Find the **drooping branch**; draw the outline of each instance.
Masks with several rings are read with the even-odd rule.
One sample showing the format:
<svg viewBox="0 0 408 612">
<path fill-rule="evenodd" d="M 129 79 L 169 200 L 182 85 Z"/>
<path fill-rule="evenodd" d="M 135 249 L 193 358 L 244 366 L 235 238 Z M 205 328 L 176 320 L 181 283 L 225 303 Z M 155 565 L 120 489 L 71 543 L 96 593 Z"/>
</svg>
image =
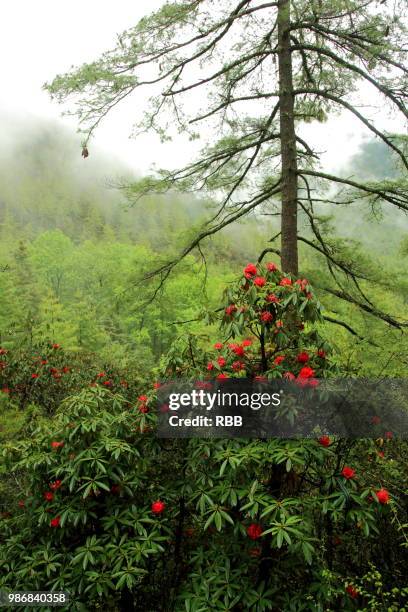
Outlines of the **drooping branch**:
<svg viewBox="0 0 408 612">
<path fill-rule="evenodd" d="M 372 132 L 378 137 L 391 149 L 399 156 L 408 171 L 408 161 L 403 151 L 398 148 L 385 133 L 379 130 L 352 105 L 340 97 L 332 94 L 326 90 L 306 88 L 304 89 L 296 89 L 294 92 L 295 95 L 308 94 L 317 96 L 331 101 L 344 107 L 353 114 Z"/>
<path fill-rule="evenodd" d="M 317 46 L 305 43 L 301 43 L 300 45 L 291 45 L 291 51 L 309 51 L 317 53 L 319 55 L 327 57 L 352 73 L 358 74 L 362 78 L 370 83 L 379 91 L 395 104 L 403 115 L 408 118 L 408 112 L 403 103 L 394 95 L 393 91 L 381 83 L 361 68 L 358 66 L 347 61 L 326 47 L 317 47 Z"/>
<path fill-rule="evenodd" d="M 382 320 L 391 326 L 400 329 L 408 327 L 408 321 L 399 321 L 393 317 L 385 313 L 380 310 L 361 302 L 345 291 L 339 291 L 329 287 L 321 287 L 324 291 L 332 295 L 348 302 L 356 306 L 363 311 L 376 317 Z"/>
<path fill-rule="evenodd" d="M 375 196 L 396 206 L 402 210 L 408 211 L 408 188 L 403 188 L 391 187 L 388 181 L 388 186 L 383 183 L 378 184 L 383 186 L 376 187 L 374 183 L 366 184 L 362 183 L 346 178 L 333 175 L 318 171 L 307 169 L 305 168 L 298 171 L 300 176 L 305 175 L 312 176 L 326 180 L 333 183 L 338 183 L 350 186 L 359 191 L 367 194 Z"/>
</svg>

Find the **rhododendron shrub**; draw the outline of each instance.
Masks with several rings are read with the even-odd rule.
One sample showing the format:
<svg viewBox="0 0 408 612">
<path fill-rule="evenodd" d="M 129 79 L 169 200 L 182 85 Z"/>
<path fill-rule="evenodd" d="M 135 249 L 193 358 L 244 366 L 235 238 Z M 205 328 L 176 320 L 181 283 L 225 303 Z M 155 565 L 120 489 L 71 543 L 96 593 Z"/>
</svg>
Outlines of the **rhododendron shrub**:
<svg viewBox="0 0 408 612">
<path fill-rule="evenodd" d="M 59 343 L 46 343 L 26 348 L 9 350 L 0 347 L 0 395 L 11 403 L 23 409 L 30 405 L 35 405 L 41 408 L 44 413 L 52 414 L 62 400 L 89 385 L 106 387 L 114 391 L 119 391 L 126 396 L 134 397 L 136 391 L 144 380 L 139 371 L 126 372 L 120 371 L 110 366 L 100 368 L 95 363 L 96 355 L 77 354 L 65 351 Z"/>
<path fill-rule="evenodd" d="M 1 523 L 0 563 L 5 570 L 0 576 L 0 588 L 41 590 L 64 589 L 72 594 L 70 609 L 95 609 L 103 605 L 113 610 L 252 610 L 354 610 L 368 601 L 359 578 L 373 565 L 380 565 L 387 584 L 402 586 L 406 556 L 403 548 L 390 562 L 385 551 L 401 544 L 400 525 L 406 522 L 401 497 L 401 470 L 396 470 L 395 457 L 405 458 L 398 441 L 391 439 L 350 441 L 319 433 L 315 439 L 158 439 L 155 434 L 159 407 L 155 401 L 159 384 L 152 382 L 131 402 L 99 384 L 64 402 L 51 422 L 33 431 L 29 440 L 9 445 L 5 453 L 8 471 L 19 473 L 19 496 Z M 288 378 L 302 383 L 337 374 L 330 349 L 316 329 L 322 318 L 320 307 L 308 282 L 281 274 L 274 263 L 264 266 L 249 264 L 240 279 L 226 290 L 220 340 L 207 346 L 204 338 L 191 335 L 178 340 L 162 363 L 164 379 L 212 379 L 217 377 Z"/>
</svg>

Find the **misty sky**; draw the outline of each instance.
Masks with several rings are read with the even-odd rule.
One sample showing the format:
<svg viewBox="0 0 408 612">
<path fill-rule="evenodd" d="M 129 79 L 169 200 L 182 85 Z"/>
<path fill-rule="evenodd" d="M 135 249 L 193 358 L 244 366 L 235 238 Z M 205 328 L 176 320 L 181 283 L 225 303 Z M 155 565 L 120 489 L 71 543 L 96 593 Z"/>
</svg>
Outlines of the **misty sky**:
<svg viewBox="0 0 408 612">
<path fill-rule="evenodd" d="M 76 124 L 73 118 L 60 118 L 62 108 L 51 102 L 47 93 L 42 90 L 43 82 L 52 80 L 55 74 L 67 71 L 71 66 L 96 59 L 101 53 L 115 45 L 116 34 L 135 24 L 139 18 L 163 4 L 163 0 L 119 0 L 113 1 L 72 0 L 68 3 L 51 0 L 36 2 L 29 0 L 10 0 L 2 3 L 2 17 L 0 25 L 0 51 L 2 59 L 0 101 L 0 122 L 3 127 L 13 117 L 23 125 L 26 119 L 38 117 L 58 118 L 75 132 Z M 99 151 L 109 151 L 113 157 L 122 159 L 136 171 L 146 172 L 154 162 L 159 166 L 171 166 L 188 161 L 194 152 L 193 146 L 184 137 L 163 146 L 155 136 L 144 136 L 134 140 L 128 139 L 135 116 L 132 111 L 143 106 L 143 100 L 138 92 L 126 107 L 109 116 L 100 129 L 92 145 L 92 155 L 97 157 Z M 326 151 L 322 161 L 328 169 L 335 169 L 341 159 L 342 165 L 350 155 L 354 153 L 366 132 L 355 119 L 343 114 L 322 125 L 314 123 L 305 127 L 303 132 L 320 151 Z M 381 102 L 377 100 L 379 109 L 369 108 L 370 115 L 378 121 L 377 126 L 403 130 L 402 123 L 396 125 L 382 108 Z M 367 92 L 371 103 L 376 101 L 371 92 Z"/>
</svg>

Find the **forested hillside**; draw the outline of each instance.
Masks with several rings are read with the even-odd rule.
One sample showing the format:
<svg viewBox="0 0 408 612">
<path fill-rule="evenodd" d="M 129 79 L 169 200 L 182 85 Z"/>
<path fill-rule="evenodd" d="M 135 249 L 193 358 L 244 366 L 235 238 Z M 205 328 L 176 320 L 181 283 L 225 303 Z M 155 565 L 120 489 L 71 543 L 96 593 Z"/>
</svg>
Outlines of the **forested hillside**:
<svg viewBox="0 0 408 612">
<path fill-rule="evenodd" d="M 8 347 L 41 341 L 59 342 L 68 350 L 95 351 L 104 359 L 133 363 L 143 356 L 143 361 L 153 366 L 178 335 L 184 333 L 185 326 L 176 323 L 198 318 L 204 310 L 213 311 L 219 309 L 223 285 L 233 277 L 246 261 L 255 261 L 276 231 L 276 220 L 264 210 L 206 240 L 201 253 L 194 252 L 178 265 L 168 281 L 152 301 L 157 282 L 142 280 L 145 274 L 178 254 L 193 233 L 212 214 L 211 202 L 180 195 L 147 196 L 136 202 L 122 185 L 131 177 L 129 170 L 102 152 L 84 160 L 80 157 L 75 137 L 55 125 L 46 123 L 26 126 L 23 134 L 5 140 L 7 146 L 1 152 L 0 178 L 1 262 L 0 287 L 2 299 L 0 318 L 0 342 Z M 343 249 L 345 259 L 357 259 L 376 284 L 376 307 L 403 319 L 408 299 L 406 216 L 397 211 L 391 216 L 357 201 L 347 208 L 321 206 L 319 213 L 333 229 L 333 241 Z M 402 373 L 407 365 L 407 346 L 398 329 L 350 304 L 337 302 L 322 288 L 330 285 L 330 274 L 322 257 L 302 243 L 301 272 L 321 289 L 319 295 L 331 318 L 347 322 L 357 335 L 332 322 L 324 331 L 338 348 L 338 358 L 354 371 L 363 366 L 365 371 Z M 383 178 L 398 171 L 393 159 L 381 144 L 369 140 L 342 173 L 349 175 L 357 171 L 367 177 Z M 204 323 L 192 321 L 189 330 L 204 331 Z"/>
</svg>

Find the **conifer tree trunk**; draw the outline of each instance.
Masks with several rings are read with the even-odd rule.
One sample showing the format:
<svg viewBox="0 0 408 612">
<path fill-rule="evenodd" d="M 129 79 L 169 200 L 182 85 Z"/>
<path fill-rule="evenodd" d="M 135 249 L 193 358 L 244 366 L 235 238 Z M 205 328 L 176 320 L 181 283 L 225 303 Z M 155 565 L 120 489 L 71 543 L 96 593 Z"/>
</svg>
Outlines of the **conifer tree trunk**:
<svg viewBox="0 0 408 612">
<path fill-rule="evenodd" d="M 297 223 L 297 192 L 298 188 L 297 171 L 297 157 L 294 112 L 293 77 L 292 59 L 290 48 L 290 0 L 278 0 L 278 49 L 280 120 L 281 159 L 282 200 L 281 215 L 281 260 L 282 270 L 297 276 L 298 272 Z"/>
</svg>

